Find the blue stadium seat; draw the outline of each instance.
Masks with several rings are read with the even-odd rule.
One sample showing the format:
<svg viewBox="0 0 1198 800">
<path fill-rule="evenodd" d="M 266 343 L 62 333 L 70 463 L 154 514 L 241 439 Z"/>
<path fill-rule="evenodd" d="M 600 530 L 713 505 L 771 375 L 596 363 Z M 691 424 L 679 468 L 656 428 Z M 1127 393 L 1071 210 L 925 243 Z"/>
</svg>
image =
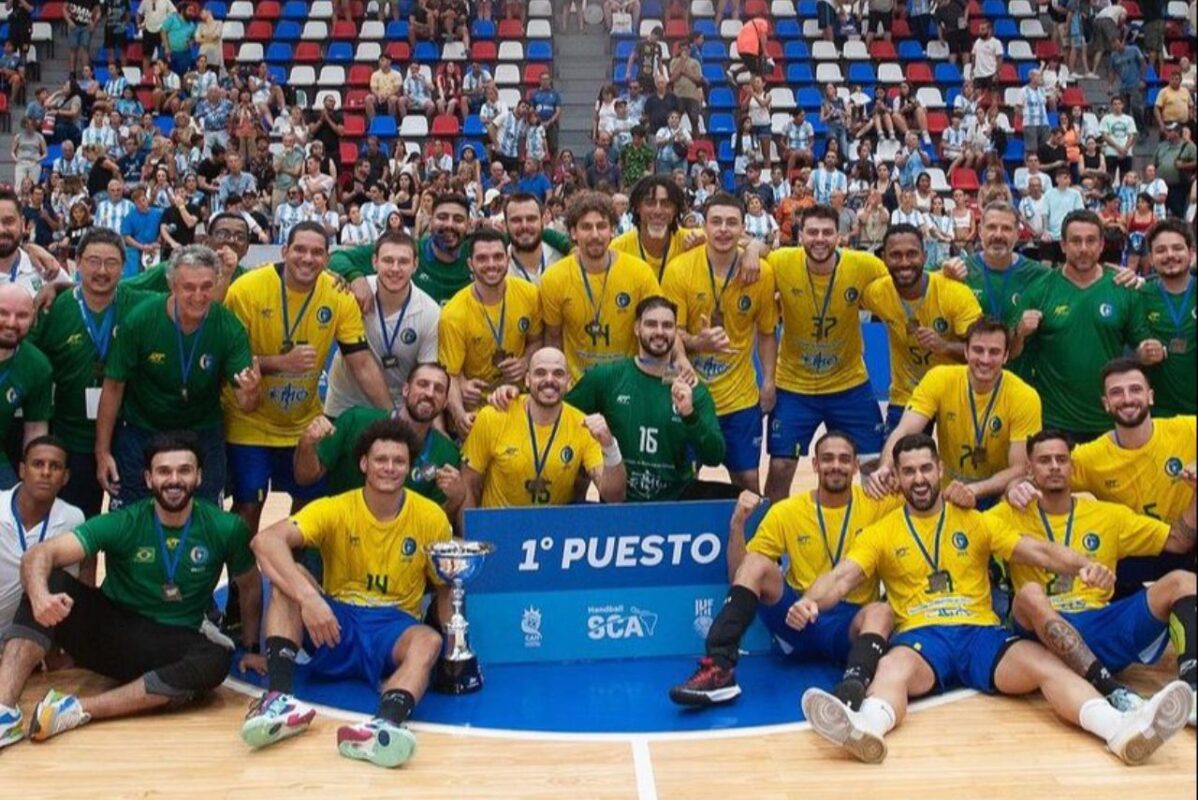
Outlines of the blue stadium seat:
<svg viewBox="0 0 1198 800">
<path fill-rule="evenodd" d="M 787 82 L 793 86 L 801 86 L 813 84 L 815 81 L 811 63 L 792 63 L 787 66 L 786 75 Z"/>
<path fill-rule="evenodd" d="M 622 63 L 614 64 L 613 71 L 613 84 L 622 85 L 628 82 L 628 74 L 627 65 Z M 634 75 L 636 71 L 636 65 L 635 64 L 632 71 Z"/>
<path fill-rule="evenodd" d="M 349 64 L 353 63 L 354 57 L 354 47 L 351 42 L 339 42 L 330 43 L 325 54 L 325 62 L 331 64 Z"/>
<path fill-rule="evenodd" d="M 732 135 L 736 130 L 736 124 L 733 115 L 724 113 L 711 114 L 708 127 L 708 133 L 713 136 L 720 135 Z"/>
<path fill-rule="evenodd" d="M 959 85 L 964 81 L 958 65 L 948 62 L 938 62 L 934 68 L 934 79 L 936 84 L 942 86 L 954 86 Z"/>
<path fill-rule="evenodd" d="M 1020 83 L 1025 84 L 1029 82 L 1031 72 L 1039 68 L 1039 64 L 1036 62 L 1022 62 L 1017 63 L 1017 67 Z"/>
<path fill-rule="evenodd" d="M 553 48 L 551 40 L 537 39 L 527 41 L 525 57 L 527 61 L 553 61 Z"/>
<path fill-rule="evenodd" d="M 654 19 L 659 19 L 663 18 L 663 8 L 660 0 L 643 0 L 641 7 L 641 18 Z"/>
<path fill-rule="evenodd" d="M 993 21 L 993 32 L 996 37 L 1005 42 L 1014 39 L 1020 38 L 1019 28 L 1015 21 L 1007 16 Z"/>
<path fill-rule="evenodd" d="M 438 62 L 440 59 L 440 47 L 435 43 L 427 41 L 417 41 L 412 54 L 412 60 L 419 62 Z"/>
<path fill-rule="evenodd" d="M 382 138 L 395 138 L 398 134 L 398 130 L 395 118 L 389 115 L 383 114 L 375 116 L 368 129 L 368 134 Z"/>
<path fill-rule="evenodd" d="M 385 30 L 385 40 L 389 42 L 394 41 L 407 41 L 409 32 L 408 23 L 404 20 L 392 20 L 387 23 Z"/>
<path fill-rule="evenodd" d="M 283 20 L 276 25 L 273 36 L 274 40 L 285 42 L 298 41 L 301 37 L 302 29 L 300 23 L 292 20 Z"/>
<path fill-rule="evenodd" d="M 735 174 L 733 170 L 729 169 L 723 171 L 721 175 L 722 184 L 724 189 L 729 192 L 735 192 L 737 186 L 737 182 Z"/>
<path fill-rule="evenodd" d="M 471 36 L 472 40 L 493 40 L 496 35 L 496 26 L 493 20 L 476 20 L 472 23 L 471 30 Z"/>
<path fill-rule="evenodd" d="M 727 75 L 722 65 L 712 64 L 704 64 L 702 67 L 703 78 L 709 82 L 712 86 L 727 82 Z"/>
<path fill-rule="evenodd" d="M 796 97 L 796 102 L 799 107 L 803 108 L 809 112 L 819 110 L 822 104 L 822 92 L 818 89 L 808 86 L 799 88 Z"/>
<path fill-rule="evenodd" d="M 59 144 L 50 144 L 47 148 L 47 155 L 42 161 L 43 166 L 51 167 L 54 161 L 62 155 L 62 146 L 60 142 Z"/>
<path fill-rule="evenodd" d="M 1046 112 L 1046 118 L 1050 129 L 1056 128 L 1059 124 L 1060 111 L 1056 111 L 1050 110 Z"/>
<path fill-rule="evenodd" d="M 924 48 L 919 41 L 912 39 L 906 39 L 898 43 L 897 54 L 899 59 L 904 61 L 919 60 L 923 60 L 925 56 Z"/>
<path fill-rule="evenodd" d="M 981 11 L 983 16 L 992 19 L 1007 16 L 1007 4 L 1002 0 L 985 0 L 982 4 Z"/>
<path fill-rule="evenodd" d="M 732 145 L 731 139 L 723 139 L 718 142 L 717 157 L 717 161 L 724 164 L 733 164 L 735 160 L 735 154 Z"/>
<path fill-rule="evenodd" d="M 808 113 L 806 120 L 812 124 L 813 133 L 818 137 L 826 136 L 827 132 L 827 126 L 825 122 L 819 118 L 818 113 Z"/>
<path fill-rule="evenodd" d="M 214 18 L 222 21 L 226 19 L 228 11 L 227 3 L 222 0 L 211 0 L 204 6 L 213 13 Z M 137 12 L 131 12 L 134 14 Z"/>
<path fill-rule="evenodd" d="M 725 88 L 713 88 L 710 93 L 708 104 L 711 109 L 720 111 L 736 109 L 738 105 L 734 94 L 731 89 Z"/>
<path fill-rule="evenodd" d="M 626 63 L 629 56 L 633 54 L 636 42 L 632 40 L 622 40 L 615 43 L 613 56 L 616 61 Z"/>
<path fill-rule="evenodd" d="M 289 20 L 307 20 L 309 13 L 308 3 L 301 0 L 290 0 L 283 5 L 281 12 L 282 19 Z"/>
<path fill-rule="evenodd" d="M 783 57 L 787 62 L 798 61 L 809 61 L 811 57 L 809 45 L 805 40 L 787 41 L 783 46 Z"/>
<path fill-rule="evenodd" d="M 776 21 L 775 36 L 779 41 L 787 41 L 802 38 L 802 30 L 797 18 L 784 18 Z"/>
<path fill-rule="evenodd" d="M 279 86 L 286 86 L 288 83 L 288 73 L 286 67 L 277 65 L 270 65 L 268 68 L 268 72 Z"/>
<path fill-rule="evenodd" d="M 815 19 L 818 15 L 817 0 L 802 0 L 798 4 L 796 10 L 798 19 Z"/>
<path fill-rule="evenodd" d="M 872 64 L 865 62 L 854 62 L 849 64 L 847 79 L 850 84 L 874 84 L 876 81 L 876 76 Z"/>
<path fill-rule="evenodd" d="M 713 20 L 707 19 L 694 19 L 692 21 L 694 32 L 700 33 L 706 38 L 712 39 L 719 38 L 719 32 Z"/>
<path fill-rule="evenodd" d="M 1025 155 L 1023 138 L 1016 136 L 1008 136 L 1005 150 L 1003 156 L 1004 161 L 1012 163 L 1022 164 Z"/>
<path fill-rule="evenodd" d="M 705 41 L 702 50 L 702 61 L 726 61 L 728 58 L 728 52 L 727 48 L 722 41 Z"/>
<path fill-rule="evenodd" d="M 175 127 L 174 118 L 169 115 L 159 115 L 154 118 L 154 124 L 157 130 L 164 136 L 169 137 L 172 133 Z"/>
<path fill-rule="evenodd" d="M 273 42 L 268 45 L 265 55 L 265 61 L 269 64 L 285 64 L 290 65 L 293 60 L 293 50 L 291 44 L 284 42 Z"/>
<path fill-rule="evenodd" d="M 467 116 L 462 129 L 463 136 L 476 138 L 486 136 L 486 129 L 480 118 L 477 114 L 472 114 Z"/>
<path fill-rule="evenodd" d="M 1161 85 L 1163 82 L 1158 74 L 1156 69 L 1150 64 L 1148 64 L 1145 80 L 1148 86 Z"/>
</svg>

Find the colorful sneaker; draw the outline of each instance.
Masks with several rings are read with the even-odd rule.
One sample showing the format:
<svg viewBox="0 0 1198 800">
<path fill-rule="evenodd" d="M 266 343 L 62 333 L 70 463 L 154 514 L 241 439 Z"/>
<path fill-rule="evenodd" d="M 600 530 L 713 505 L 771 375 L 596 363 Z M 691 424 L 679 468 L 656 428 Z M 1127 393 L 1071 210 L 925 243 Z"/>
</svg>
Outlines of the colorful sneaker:
<svg viewBox="0 0 1198 800">
<path fill-rule="evenodd" d="M 0 748 L 14 744 L 24 739 L 23 722 L 23 716 L 20 708 L 11 707 L 0 704 Z"/>
<path fill-rule="evenodd" d="M 1126 713 L 1136 711 L 1144 706 L 1145 700 L 1135 692 L 1126 687 L 1119 687 L 1106 696 L 1108 703 L 1117 710 Z"/>
<path fill-rule="evenodd" d="M 851 710 L 837 697 L 820 689 L 810 688 L 804 694 L 801 701 L 804 714 L 817 734 L 828 741 L 844 748 L 862 762 L 876 764 L 882 762 L 888 753 L 884 738 L 866 729 L 859 713 Z"/>
<path fill-rule="evenodd" d="M 28 736 L 32 741 L 39 742 L 44 741 L 54 736 L 78 727 L 86 723 L 91 719 L 90 715 L 84 712 L 76 695 L 64 693 L 51 689 L 35 708 L 31 720 Z"/>
<path fill-rule="evenodd" d="M 1159 691 L 1138 710 L 1124 714 L 1121 728 L 1108 742 L 1108 748 L 1126 763 L 1133 766 L 1142 764 L 1170 738 L 1185 726 L 1192 708 L 1192 689 L 1182 681 L 1174 681 Z"/>
<path fill-rule="evenodd" d="M 291 696 L 280 692 L 267 692 L 253 704 L 241 728 L 241 736 L 244 742 L 255 749 L 267 746 L 281 740 L 301 733 L 307 729 L 316 713 L 314 709 L 300 702 Z"/>
<path fill-rule="evenodd" d="M 682 706 L 702 707 L 729 702 L 741 694 L 741 690 L 736 681 L 734 669 L 726 669 L 715 664 L 711 658 L 705 657 L 700 660 L 698 668 L 686 682 L 671 689 L 669 694 L 672 701 Z"/>
<path fill-rule="evenodd" d="M 413 733 L 405 726 L 395 724 L 387 720 L 377 717 L 365 722 L 340 727 L 337 732 L 338 753 L 348 758 L 368 761 L 379 766 L 390 768 L 402 765 L 412 757 L 416 750 L 416 739 Z"/>
</svg>

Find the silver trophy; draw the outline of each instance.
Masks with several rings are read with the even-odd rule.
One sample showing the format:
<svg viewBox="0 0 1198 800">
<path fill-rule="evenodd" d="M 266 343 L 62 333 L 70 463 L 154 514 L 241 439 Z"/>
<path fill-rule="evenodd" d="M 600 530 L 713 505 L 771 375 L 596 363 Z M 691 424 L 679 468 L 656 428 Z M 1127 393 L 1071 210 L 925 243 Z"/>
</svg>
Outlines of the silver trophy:
<svg viewBox="0 0 1198 800">
<path fill-rule="evenodd" d="M 482 678 L 476 655 L 470 649 L 467 637 L 469 625 L 463 613 L 465 592 L 464 585 L 479 574 L 488 555 L 495 551 L 495 545 L 487 542 L 458 540 L 426 544 L 425 551 L 438 575 L 444 580 L 452 584 L 451 595 L 453 610 L 452 618 L 443 626 L 444 639 L 443 651 L 433 675 L 433 689 L 446 694 L 467 694 L 482 689 Z"/>
</svg>

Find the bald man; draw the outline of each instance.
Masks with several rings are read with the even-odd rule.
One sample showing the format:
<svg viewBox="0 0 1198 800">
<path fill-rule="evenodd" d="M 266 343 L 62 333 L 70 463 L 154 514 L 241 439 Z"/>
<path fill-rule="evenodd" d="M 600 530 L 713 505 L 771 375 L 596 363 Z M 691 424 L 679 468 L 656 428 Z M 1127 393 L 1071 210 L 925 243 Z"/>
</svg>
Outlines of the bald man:
<svg viewBox="0 0 1198 800">
<path fill-rule="evenodd" d="M 25 443 L 47 433 L 52 403 L 52 370 L 49 360 L 33 344 L 24 342 L 34 320 L 35 312 L 34 299 L 25 287 L 9 282 L 0 287 L 0 442 L 7 443 L 14 419 L 20 411 L 24 427 L 22 441 L 14 447 L 19 453 Z M 10 489 L 17 483 L 17 477 L 4 448 L 0 448 L 0 490 Z"/>
<path fill-rule="evenodd" d="M 587 415 L 563 401 L 570 377 L 563 351 L 547 346 L 532 354 L 525 380 L 528 392 L 509 404 L 504 411 L 490 406 L 480 410 L 462 450 L 463 471 L 469 497 L 468 506 L 495 507 L 562 505 L 574 502 L 576 481 L 581 472 L 594 482 L 604 503 L 622 502 L 625 496 L 627 477 L 619 447 L 602 414 Z"/>
</svg>

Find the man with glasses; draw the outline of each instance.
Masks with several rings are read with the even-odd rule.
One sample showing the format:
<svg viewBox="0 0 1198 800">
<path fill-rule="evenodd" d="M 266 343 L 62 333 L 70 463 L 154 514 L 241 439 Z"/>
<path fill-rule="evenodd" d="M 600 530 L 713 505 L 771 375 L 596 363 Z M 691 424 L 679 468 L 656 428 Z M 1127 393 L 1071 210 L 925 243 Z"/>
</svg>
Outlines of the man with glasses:
<svg viewBox="0 0 1198 800">
<path fill-rule="evenodd" d="M 248 252 L 250 241 L 250 229 L 248 223 L 238 214 L 224 212 L 217 215 L 209 222 L 207 244 L 221 259 L 221 272 L 214 290 L 214 300 L 222 302 L 230 284 L 248 271 L 240 264 Z M 132 289 L 169 294 L 170 289 L 167 277 L 168 262 L 164 261 L 147 268 L 141 274 L 121 281 L 122 285 Z"/>
</svg>

